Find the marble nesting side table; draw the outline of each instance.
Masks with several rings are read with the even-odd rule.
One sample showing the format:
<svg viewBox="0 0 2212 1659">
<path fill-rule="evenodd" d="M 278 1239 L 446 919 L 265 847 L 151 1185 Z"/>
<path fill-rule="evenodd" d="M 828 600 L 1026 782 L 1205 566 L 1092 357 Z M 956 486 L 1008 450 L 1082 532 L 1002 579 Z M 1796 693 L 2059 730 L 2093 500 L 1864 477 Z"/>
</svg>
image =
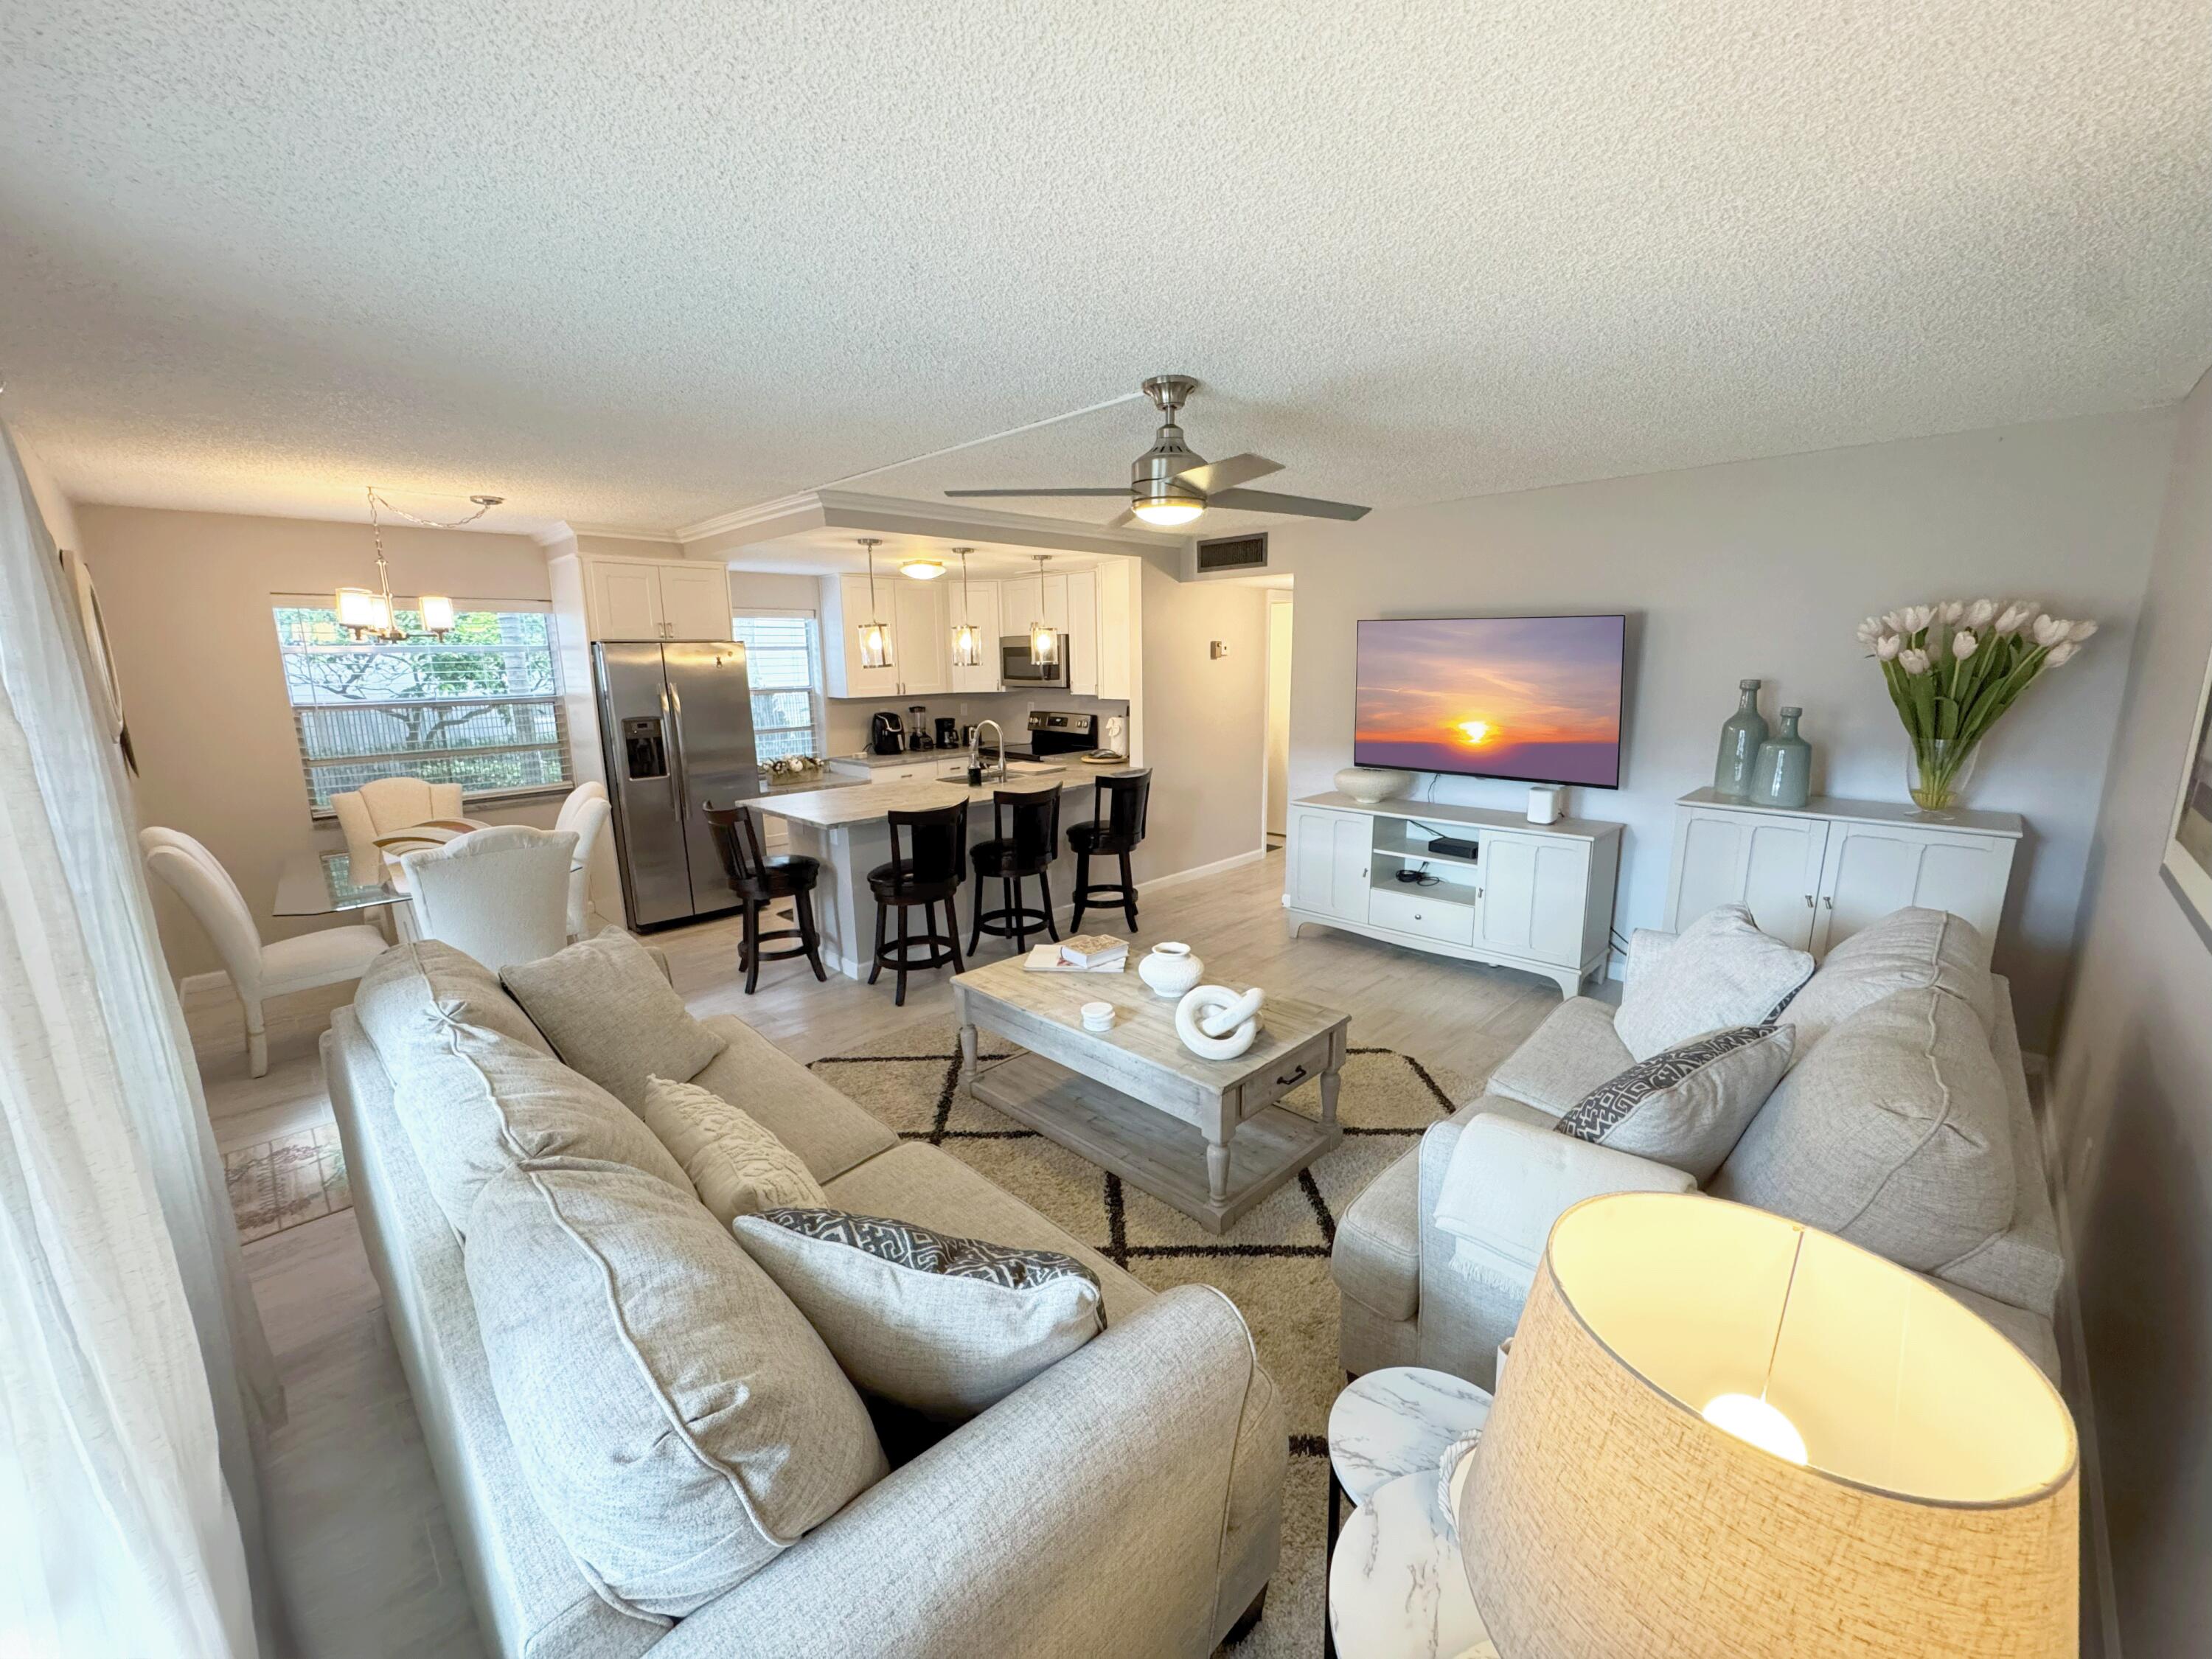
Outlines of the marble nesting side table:
<svg viewBox="0 0 2212 1659">
<path fill-rule="evenodd" d="M 1335 1539 L 1329 1565 L 1328 1628 L 1332 1652 L 1346 1659 L 1495 1659 L 1468 1583 L 1450 1514 L 1465 1455 L 1489 1415 L 1491 1395 L 1472 1383 L 1430 1369 L 1395 1366 L 1364 1375 L 1340 1394 L 1330 1412 L 1328 1436 L 1333 1480 L 1357 1506 Z M 1330 1500 L 1333 1532 L 1338 1500 L 1333 1488 Z"/>
</svg>

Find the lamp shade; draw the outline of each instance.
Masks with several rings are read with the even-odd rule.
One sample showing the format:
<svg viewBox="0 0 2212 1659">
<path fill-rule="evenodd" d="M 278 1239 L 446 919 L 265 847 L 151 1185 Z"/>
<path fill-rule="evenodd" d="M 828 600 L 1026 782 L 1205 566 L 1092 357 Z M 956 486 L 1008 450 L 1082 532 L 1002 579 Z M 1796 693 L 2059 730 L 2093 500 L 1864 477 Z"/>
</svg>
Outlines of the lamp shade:
<svg viewBox="0 0 2212 1659">
<path fill-rule="evenodd" d="M 2070 1414 L 2045 1376 L 1993 1328 L 1925 1280 L 1841 1240 L 1765 1212 L 1693 1194 L 1620 1194 L 1578 1204 L 1557 1222 L 1513 1340 L 1510 1380 L 1501 1384 L 1459 1504 L 1460 1534 L 1473 1591 L 1492 1641 L 1509 1659 L 1682 1659 L 1682 1656 L 2059 1656 L 2078 1651 L 2076 1442 Z"/>
</svg>

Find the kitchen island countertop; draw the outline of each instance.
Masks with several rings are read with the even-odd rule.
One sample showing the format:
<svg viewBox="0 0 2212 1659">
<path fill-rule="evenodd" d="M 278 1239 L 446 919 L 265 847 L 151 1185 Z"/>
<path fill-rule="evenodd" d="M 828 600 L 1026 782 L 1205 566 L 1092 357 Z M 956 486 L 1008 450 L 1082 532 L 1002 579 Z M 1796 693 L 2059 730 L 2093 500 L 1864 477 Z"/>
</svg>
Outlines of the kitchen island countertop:
<svg viewBox="0 0 2212 1659">
<path fill-rule="evenodd" d="M 961 781 L 919 781 L 870 784 L 860 790 L 841 787 L 762 799 L 761 811 L 825 830 L 873 820 L 881 821 L 888 811 L 927 810 L 950 806 L 962 800 L 988 803 L 994 791 L 1036 792 L 1090 782 L 1097 774 L 1097 769 L 1085 769 L 1079 775 L 1071 769 L 1054 769 L 1049 771 L 1013 774 L 1002 782 L 989 781 L 972 789 Z"/>
</svg>

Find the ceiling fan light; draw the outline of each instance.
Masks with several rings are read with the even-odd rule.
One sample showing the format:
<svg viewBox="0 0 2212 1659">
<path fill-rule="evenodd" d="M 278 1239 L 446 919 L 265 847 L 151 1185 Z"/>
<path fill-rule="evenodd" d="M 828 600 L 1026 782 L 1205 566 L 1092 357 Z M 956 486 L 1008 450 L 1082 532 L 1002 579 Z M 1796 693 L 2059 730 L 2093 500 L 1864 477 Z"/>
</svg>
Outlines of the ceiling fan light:
<svg viewBox="0 0 2212 1659">
<path fill-rule="evenodd" d="M 1200 518 L 1205 510 L 1204 503 L 1178 499 L 1166 499 L 1136 502 L 1131 508 L 1135 517 L 1148 526 L 1158 528 L 1176 528 L 1190 523 Z"/>
<path fill-rule="evenodd" d="M 911 579 L 926 581 L 936 580 L 945 574 L 946 568 L 943 562 L 933 559 L 917 558 L 902 562 L 898 568 L 902 574 Z"/>
</svg>

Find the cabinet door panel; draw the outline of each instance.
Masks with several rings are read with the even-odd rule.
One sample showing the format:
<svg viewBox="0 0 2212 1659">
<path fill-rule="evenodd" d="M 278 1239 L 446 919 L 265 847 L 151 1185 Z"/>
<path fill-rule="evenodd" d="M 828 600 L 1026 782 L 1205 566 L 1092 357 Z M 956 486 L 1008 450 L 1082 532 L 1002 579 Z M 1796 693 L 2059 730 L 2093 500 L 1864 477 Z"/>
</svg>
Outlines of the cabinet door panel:
<svg viewBox="0 0 2212 1659">
<path fill-rule="evenodd" d="M 1485 835 L 1481 843 L 1480 891 L 1476 932 L 1480 943 L 1502 951 L 1523 956 L 1533 954 L 1534 914 L 1537 885 L 1537 847 L 1529 841 L 1509 836 Z"/>
<path fill-rule="evenodd" d="M 1740 901 L 1749 908 L 1759 930 L 1802 950 L 1810 947 L 1827 826 L 1820 820 L 1778 817 L 1747 819 L 1744 890 Z"/>
<path fill-rule="evenodd" d="M 901 577 L 893 593 L 899 683 L 905 696 L 940 693 L 948 689 L 950 668 L 950 633 L 941 623 L 943 611 L 937 582 L 925 584 Z"/>
<path fill-rule="evenodd" d="M 1034 576 L 1005 580 L 1000 586 L 1001 609 L 1001 634 L 1010 635 L 1024 633 L 1043 613 L 1042 592 L 1039 580 Z"/>
<path fill-rule="evenodd" d="M 1364 816 L 1306 809 L 1292 812 L 1288 893 L 1293 908 L 1349 921 L 1365 921 L 1370 827 Z"/>
<path fill-rule="evenodd" d="M 897 696 L 904 641 L 880 582 L 877 583 L 876 611 L 871 611 L 870 584 L 865 576 L 838 577 L 841 617 L 835 644 L 824 639 L 825 653 L 836 649 L 843 667 L 843 686 L 831 686 L 831 694 L 854 698 Z M 869 669 L 861 665 L 858 629 L 863 621 L 879 620 L 890 626 L 892 666 Z"/>
<path fill-rule="evenodd" d="M 1745 884 L 1744 868 L 1747 848 L 1747 820 L 1733 813 L 1685 813 L 1678 827 L 1675 855 L 1675 889 L 1668 927 L 1676 932 L 1714 908 L 1741 902 Z"/>
<path fill-rule="evenodd" d="M 1067 576 L 1067 632 L 1069 639 L 1069 691 L 1073 695 L 1093 696 L 1098 695 L 1098 616 L 1097 580 L 1091 572 L 1078 572 Z"/>
<path fill-rule="evenodd" d="M 946 593 L 946 637 L 949 649 L 951 627 L 957 620 L 971 622 L 981 637 L 981 657 L 975 666 L 953 666 L 950 677 L 951 690 L 957 693 L 988 693 L 1000 690 L 999 639 L 999 584 L 978 581 L 969 584 L 965 594 L 956 586 Z"/>
<path fill-rule="evenodd" d="M 1498 951 L 1564 965 L 1577 965 L 1587 889 L 1589 849 L 1585 845 L 1548 838 L 1489 832 L 1483 836 L 1477 937 L 1480 943 Z"/>
<path fill-rule="evenodd" d="M 726 569 L 722 565 L 702 563 L 694 567 L 666 565 L 658 567 L 662 619 L 669 625 L 668 638 L 679 641 L 728 641 L 732 636 L 732 611 Z"/>
<path fill-rule="evenodd" d="M 1824 878 L 1822 950 L 1831 948 L 1895 909 L 1913 905 L 1948 910 L 1970 921 L 1988 942 L 1993 942 L 2002 912 L 2014 845 L 2008 838 L 1929 832 L 1897 825 L 1839 823 Z"/>
<path fill-rule="evenodd" d="M 657 641 L 662 637 L 661 626 L 664 620 L 658 574 L 653 564 L 593 560 L 589 565 L 592 635 L 595 639 L 617 641 Z"/>
</svg>

